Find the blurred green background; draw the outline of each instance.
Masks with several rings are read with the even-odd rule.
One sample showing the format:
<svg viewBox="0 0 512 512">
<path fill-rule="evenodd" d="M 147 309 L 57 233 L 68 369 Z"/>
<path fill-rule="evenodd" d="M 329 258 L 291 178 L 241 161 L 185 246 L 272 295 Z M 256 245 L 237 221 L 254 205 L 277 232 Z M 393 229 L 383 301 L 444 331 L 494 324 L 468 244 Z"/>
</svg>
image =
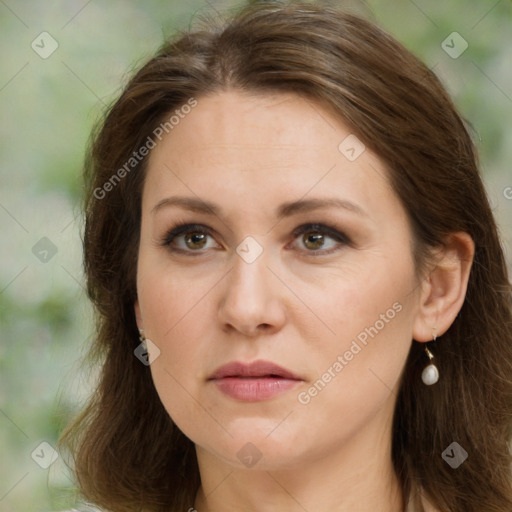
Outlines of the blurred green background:
<svg viewBox="0 0 512 512">
<path fill-rule="evenodd" d="M 71 506 L 76 497 L 62 456 L 47 468 L 50 449 L 42 441 L 53 447 L 63 426 L 80 407 L 94 381 L 94 373 L 80 372 L 79 364 L 92 334 L 91 309 L 84 296 L 80 238 L 82 223 L 78 206 L 82 192 L 81 169 L 84 149 L 93 123 L 120 91 L 131 72 L 156 50 L 164 38 L 180 28 L 187 28 L 193 15 L 229 10 L 241 3 L 194 0 L 181 1 L 46 1 L 0 0 L 0 184 L 0 262 L 0 511 L 26 512 L 62 510 Z M 512 131 L 512 9 L 510 0 L 370 0 L 339 2 L 351 11 L 363 13 L 395 36 L 434 69 L 473 128 L 481 156 L 483 174 L 495 214 L 500 225 L 508 261 L 512 261 Z M 457 59 L 447 53 L 442 42 L 455 31 L 469 46 Z M 455 39 L 455 50 L 463 49 L 462 39 Z"/>
</svg>

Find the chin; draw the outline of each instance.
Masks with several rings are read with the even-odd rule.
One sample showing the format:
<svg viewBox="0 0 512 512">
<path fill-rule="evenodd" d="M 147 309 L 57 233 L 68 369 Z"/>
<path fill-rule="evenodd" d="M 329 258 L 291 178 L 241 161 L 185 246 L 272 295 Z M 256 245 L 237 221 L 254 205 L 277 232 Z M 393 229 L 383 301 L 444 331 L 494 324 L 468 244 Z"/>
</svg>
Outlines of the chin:
<svg viewBox="0 0 512 512">
<path fill-rule="evenodd" d="M 278 432 L 279 421 L 265 419 L 260 422 L 247 418 L 245 422 L 238 420 L 236 428 L 231 424 L 229 430 L 231 437 L 227 434 L 217 439 L 204 439 L 204 430 L 198 437 L 202 438 L 195 441 L 196 445 L 202 447 L 216 457 L 222 460 L 227 464 L 240 469 L 267 470 L 285 469 L 300 463 L 304 449 L 304 444 L 288 429 Z M 268 428 L 271 422 L 273 427 Z"/>
<path fill-rule="evenodd" d="M 238 469 L 246 469 L 254 471 L 261 470 L 263 471 L 287 469 L 295 466 L 301 463 L 301 459 L 295 446 L 281 444 L 276 450 L 277 443 L 255 443 L 249 440 L 241 441 L 235 443 L 220 452 L 218 445 L 212 454 L 222 460 L 228 465 Z"/>
</svg>

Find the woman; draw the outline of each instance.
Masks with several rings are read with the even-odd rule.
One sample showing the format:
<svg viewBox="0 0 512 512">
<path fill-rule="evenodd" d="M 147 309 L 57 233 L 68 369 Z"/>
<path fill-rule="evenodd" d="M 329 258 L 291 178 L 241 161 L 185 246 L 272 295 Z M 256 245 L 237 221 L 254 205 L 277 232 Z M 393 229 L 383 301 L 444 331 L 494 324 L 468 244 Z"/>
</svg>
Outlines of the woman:
<svg viewBox="0 0 512 512">
<path fill-rule="evenodd" d="M 364 19 L 309 3 L 257 3 L 243 9 L 224 24 L 182 34 L 168 43 L 135 75 L 106 117 L 92 144 L 86 174 L 84 253 L 89 295 L 97 309 L 97 337 L 92 353 L 102 364 L 100 383 L 86 410 L 64 434 L 60 444 L 72 448 L 79 487 L 86 498 L 104 510 L 127 511 L 425 511 L 455 512 L 512 511 L 510 464 L 512 329 L 511 295 L 504 257 L 478 168 L 476 151 L 463 122 L 436 76 L 395 40 Z"/>
</svg>

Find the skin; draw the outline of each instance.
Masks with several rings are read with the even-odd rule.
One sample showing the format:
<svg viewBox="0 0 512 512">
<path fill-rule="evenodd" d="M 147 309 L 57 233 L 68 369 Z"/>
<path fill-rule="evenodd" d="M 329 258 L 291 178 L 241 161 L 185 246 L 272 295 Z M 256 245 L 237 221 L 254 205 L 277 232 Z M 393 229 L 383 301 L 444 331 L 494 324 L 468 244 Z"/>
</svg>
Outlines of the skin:
<svg viewBox="0 0 512 512">
<path fill-rule="evenodd" d="M 138 325 L 161 352 L 149 367 L 159 397 L 174 422 L 195 443 L 202 484 L 193 505 L 199 512 L 254 511 L 347 511 L 398 512 L 404 504 L 391 463 L 391 426 L 399 380 L 413 339 L 422 343 L 445 333 L 463 304 L 474 248 L 469 235 L 455 232 L 436 253 L 434 262 L 423 278 L 417 275 L 411 250 L 412 235 L 405 210 L 389 184 L 385 167 L 368 148 L 355 161 L 349 161 L 337 147 L 352 131 L 319 104 L 290 93 L 256 95 L 230 90 L 198 99 L 198 105 L 152 150 L 143 191 L 141 233 L 137 274 L 138 299 L 134 307 Z M 297 387 L 269 400 L 248 403 L 223 395 L 208 378 L 218 367 L 232 361 L 250 362 L 259 359 L 270 360 L 302 377 Z M 298 393 L 307 391 L 347 351 L 358 334 L 376 323 L 397 302 L 402 308 L 306 405 L 298 401 Z M 274 211 L 284 202 L 331 196 L 357 204 L 364 214 L 334 206 L 278 218 Z M 177 253 L 159 243 L 177 222 L 202 224 L 212 229 L 204 244 L 183 234 L 172 245 L 189 252 Z M 175 205 L 150 211 L 160 200 L 172 196 L 186 196 L 215 202 L 223 211 L 218 216 L 192 212 Z M 317 230 L 294 237 L 293 229 L 308 222 L 329 225 L 347 235 L 352 242 L 343 244 L 326 235 L 315 246 L 310 240 Z M 252 236 L 264 250 L 254 262 L 248 264 L 235 250 L 247 236 Z M 249 469 L 237 455 L 243 447 L 260 460 Z M 332 250 L 330 254 L 317 255 L 313 252 Z"/>
</svg>

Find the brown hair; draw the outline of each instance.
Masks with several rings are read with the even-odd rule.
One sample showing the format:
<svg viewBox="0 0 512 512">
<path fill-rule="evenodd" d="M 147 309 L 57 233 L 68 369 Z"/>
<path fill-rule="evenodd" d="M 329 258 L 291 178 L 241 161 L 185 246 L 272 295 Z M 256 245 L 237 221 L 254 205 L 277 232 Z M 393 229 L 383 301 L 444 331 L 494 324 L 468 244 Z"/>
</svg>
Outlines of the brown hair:
<svg viewBox="0 0 512 512">
<path fill-rule="evenodd" d="M 432 388 L 422 385 L 420 375 L 426 361 L 422 344 L 413 342 L 404 372 L 395 412 L 392 445 L 393 462 L 405 496 L 418 505 L 415 490 L 420 488 L 441 512 L 508 512 L 512 511 L 511 458 L 508 444 L 512 433 L 512 321 L 511 290 L 497 230 L 479 172 L 476 151 L 464 123 L 435 74 L 393 38 L 368 21 L 328 6 L 300 2 L 259 2 L 242 8 L 221 26 L 212 22 L 204 28 L 183 33 L 166 43 L 131 79 L 94 134 L 86 167 L 84 258 L 88 294 L 97 311 L 97 332 L 89 360 L 101 365 L 100 382 L 88 405 L 63 434 L 58 444 L 71 449 L 80 490 L 86 498 L 111 511 L 183 511 L 193 505 L 200 478 L 193 443 L 176 427 L 158 398 L 149 370 L 132 353 L 139 342 L 134 313 L 137 259 L 141 214 L 141 193 L 148 157 L 142 158 L 113 183 L 113 176 L 148 139 L 159 124 L 188 100 L 230 88 L 252 92 L 291 91 L 327 105 L 387 166 L 391 182 L 407 211 L 413 228 L 417 269 L 424 268 L 429 248 L 440 245 L 450 232 L 466 231 L 477 245 L 465 301 L 450 329 L 436 343 L 436 359 L 442 379 Z M 440 455 L 455 440 L 470 454 L 459 468 L 453 470 Z"/>
</svg>

